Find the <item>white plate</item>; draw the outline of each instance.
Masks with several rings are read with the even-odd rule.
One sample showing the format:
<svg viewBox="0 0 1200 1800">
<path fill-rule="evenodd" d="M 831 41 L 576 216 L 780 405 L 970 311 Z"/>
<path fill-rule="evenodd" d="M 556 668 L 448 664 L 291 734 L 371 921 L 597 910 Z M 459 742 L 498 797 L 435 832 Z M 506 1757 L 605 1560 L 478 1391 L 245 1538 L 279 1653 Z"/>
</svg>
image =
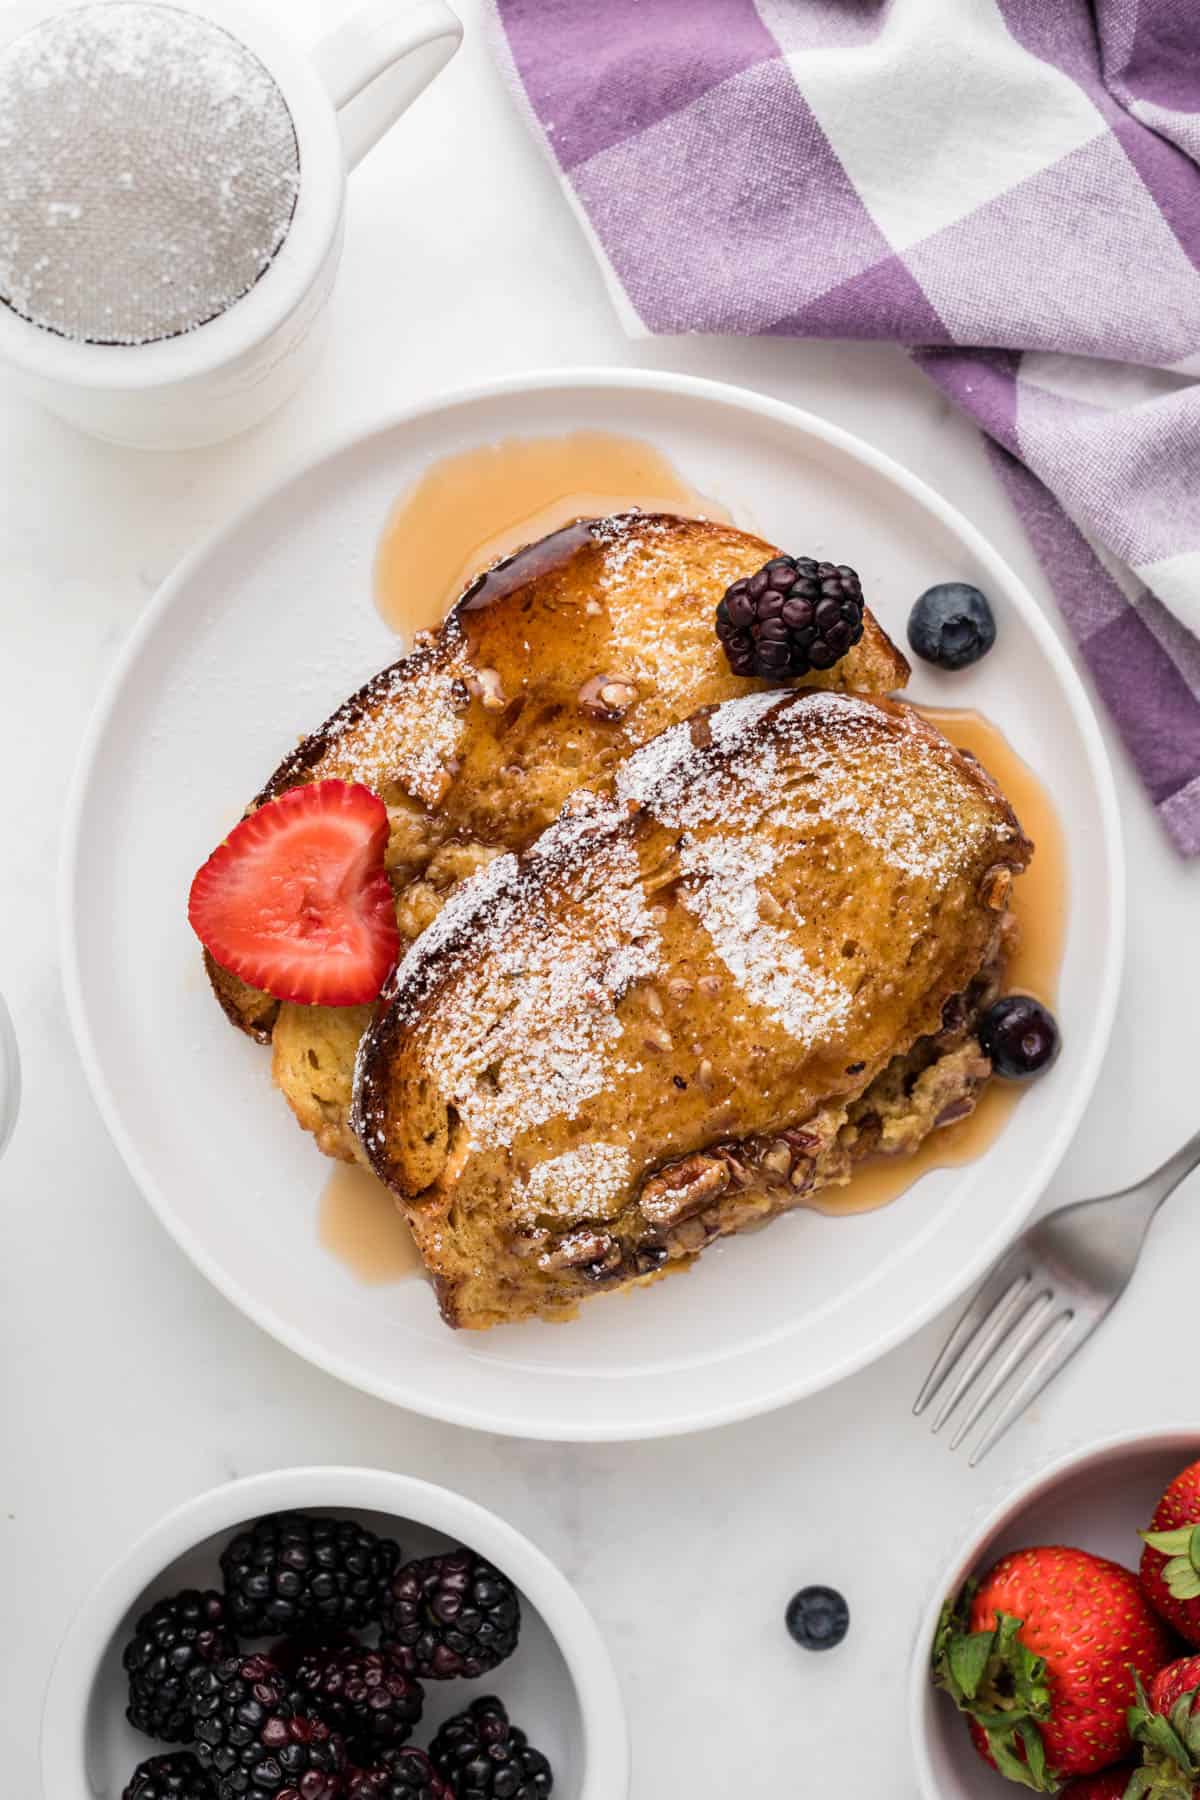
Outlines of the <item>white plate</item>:
<svg viewBox="0 0 1200 1800">
<path fill-rule="evenodd" d="M 759 1412 L 833 1383 L 910 1334 L 975 1278 L 1021 1226 L 1059 1161 L 1089 1097 L 1110 1029 L 1123 951 L 1123 876 L 1115 798 L 1096 722 L 1070 663 L 1028 593 L 968 522 L 888 458 L 822 421 L 762 396 L 688 378 L 622 370 L 534 376 L 456 395 L 351 442 L 272 493 L 192 555 L 167 583 L 127 644 L 88 732 L 67 818 L 61 896 L 65 981 L 75 1032 L 101 1111 L 135 1178 L 181 1247 L 230 1299 L 289 1346 L 350 1383 L 422 1412 L 491 1431 L 566 1439 L 626 1438 L 684 1432 Z M 977 668 L 953 678 L 920 670 L 911 690 L 919 699 L 978 708 L 998 723 L 1055 794 L 1068 841 L 1072 895 L 1060 1000 L 1065 1049 L 1055 1071 L 1024 1098 L 996 1145 L 969 1167 L 931 1174 L 895 1206 L 862 1218 L 833 1220 L 802 1211 L 764 1232 L 710 1251 L 693 1272 L 634 1295 L 594 1300 L 570 1327 L 531 1324 L 480 1335 L 446 1331 L 422 1282 L 364 1288 L 317 1244 L 316 1214 L 328 1168 L 271 1088 L 268 1055 L 227 1027 L 204 983 L 184 910 L 191 875 L 287 749 L 398 649 L 371 602 L 372 558 L 389 506 L 433 458 L 503 436 L 601 429 L 653 440 L 696 486 L 775 541 L 853 561 L 884 624 L 901 642 L 910 601 L 934 580 L 973 580 L 989 593 L 999 617 L 999 645 Z"/>
<path fill-rule="evenodd" d="M 1136 1533 L 1148 1525 L 1155 1505 L 1168 1483 L 1200 1454 L 1200 1438 L 1195 1427 L 1172 1425 L 1121 1433 L 1072 1450 L 1026 1479 L 975 1523 L 931 1595 L 915 1641 L 909 1681 L 910 1728 L 922 1800 L 1001 1800 L 1015 1791 L 1012 1784 L 988 1768 L 971 1746 L 966 1723 L 946 1696 L 935 1691 L 928 1676 L 933 1640 L 945 1598 L 958 1590 L 970 1575 L 982 1576 L 1007 1551 L 1036 1544 L 1068 1544 L 1108 1558 L 1136 1571 L 1142 1548 Z"/>
</svg>

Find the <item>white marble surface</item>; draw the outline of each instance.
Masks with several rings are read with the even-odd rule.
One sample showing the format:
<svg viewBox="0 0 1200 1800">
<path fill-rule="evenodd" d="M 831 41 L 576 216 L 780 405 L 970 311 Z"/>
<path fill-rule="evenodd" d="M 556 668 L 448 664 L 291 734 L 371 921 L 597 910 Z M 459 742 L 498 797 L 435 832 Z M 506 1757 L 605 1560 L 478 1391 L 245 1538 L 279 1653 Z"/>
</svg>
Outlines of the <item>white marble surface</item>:
<svg viewBox="0 0 1200 1800">
<path fill-rule="evenodd" d="M 53 900 L 59 807 L 85 714 L 123 637 L 175 559 L 230 510 L 329 437 L 452 383 L 543 365 L 620 362 L 703 373 L 794 399 L 879 443 L 943 491 L 992 537 L 1053 611 L 1053 604 L 975 437 L 898 353 L 887 348 L 690 340 L 631 345 L 621 336 L 578 230 L 489 64 L 476 0 L 460 0 L 470 37 L 458 60 L 354 179 L 334 350 L 298 401 L 254 436 L 213 452 L 154 458 L 92 444 L 5 394 L 0 402 L 0 699 L 5 854 L 0 872 L 0 983 L 13 1008 L 27 1075 L 23 1113 L 0 1180 L 0 1746 L 5 1795 L 36 1795 L 39 1701 L 52 1653 L 82 1593 L 144 1525 L 183 1497 L 230 1476 L 290 1462 L 364 1460 L 442 1480 L 496 1508 L 542 1543 L 576 1582 L 608 1635 L 633 1723 L 636 1800 L 825 1792 L 912 1800 L 903 1688 L 913 1622 L 939 1563 L 971 1514 L 1016 1473 L 1078 1435 L 1194 1413 L 1195 1180 L 1158 1222 L 1134 1290 L 1087 1358 L 977 1474 L 969 1473 L 909 1417 L 909 1402 L 944 1324 L 833 1392 L 752 1423 L 661 1445 L 566 1448 L 489 1439 L 405 1415 L 342 1388 L 275 1345 L 219 1298 L 160 1230 L 106 1138 L 76 1062 L 60 991 Z M 1055 1188 L 1061 1197 L 1103 1190 L 1145 1169 L 1193 1129 L 1200 1111 L 1194 1021 L 1200 1008 L 1200 868 L 1174 859 L 1114 746 L 1130 854 L 1131 945 L 1115 1042 L 1093 1106 Z M 854 1609 L 850 1640 L 823 1660 L 796 1651 L 780 1624 L 787 1595 L 812 1579 L 842 1586 Z M 338 14 L 333 0 L 273 0 L 279 15 L 310 35 Z"/>
</svg>

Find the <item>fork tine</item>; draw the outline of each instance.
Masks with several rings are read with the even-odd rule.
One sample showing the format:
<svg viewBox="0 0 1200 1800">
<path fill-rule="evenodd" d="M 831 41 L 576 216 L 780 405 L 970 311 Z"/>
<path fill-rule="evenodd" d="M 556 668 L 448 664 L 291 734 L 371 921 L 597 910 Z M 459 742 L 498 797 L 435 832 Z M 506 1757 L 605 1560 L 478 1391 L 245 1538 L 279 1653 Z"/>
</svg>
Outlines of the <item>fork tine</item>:
<svg viewBox="0 0 1200 1800">
<path fill-rule="evenodd" d="M 1067 1314 L 1067 1326 L 1041 1343 L 1018 1381 L 968 1458 L 969 1467 L 975 1467 L 1090 1337 L 1110 1309 L 1106 1308 L 1089 1321 L 1079 1313 Z"/>
<path fill-rule="evenodd" d="M 977 1389 L 966 1412 L 966 1417 L 959 1422 L 950 1444 L 951 1450 L 957 1450 L 974 1425 L 1013 1375 L 1039 1347 L 1062 1316 L 1071 1317 L 1059 1297 L 1050 1288 L 1041 1288 L 1015 1328 L 980 1375 Z"/>
<path fill-rule="evenodd" d="M 1026 1274 L 1011 1286 L 998 1307 L 994 1307 L 964 1351 L 949 1390 L 934 1416 L 934 1431 L 939 1432 L 970 1392 L 997 1350 L 1001 1350 L 1039 1297 L 1033 1290 L 1033 1276 Z"/>
<path fill-rule="evenodd" d="M 1012 1291 L 1029 1276 L 1027 1259 L 1013 1251 L 986 1277 L 964 1309 L 946 1340 L 915 1401 L 913 1411 L 917 1417 L 923 1414 L 957 1366 L 971 1341 L 997 1307 L 1009 1299 Z"/>
<path fill-rule="evenodd" d="M 932 1429 L 936 1434 L 941 1429 L 970 1386 L 979 1370 L 1005 1336 L 1014 1320 L 1028 1300 L 1031 1280 L 1031 1273 L 1026 1270 L 1011 1280 L 975 1332 L 963 1347 L 948 1375 L 947 1386 L 933 1420 Z"/>
</svg>

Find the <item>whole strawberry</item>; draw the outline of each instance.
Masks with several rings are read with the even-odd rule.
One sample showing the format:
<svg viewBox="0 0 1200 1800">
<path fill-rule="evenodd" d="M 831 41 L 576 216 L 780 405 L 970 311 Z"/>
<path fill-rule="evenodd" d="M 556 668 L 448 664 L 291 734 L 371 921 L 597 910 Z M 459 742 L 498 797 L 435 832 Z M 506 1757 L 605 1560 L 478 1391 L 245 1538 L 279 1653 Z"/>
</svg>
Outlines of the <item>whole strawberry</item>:
<svg viewBox="0 0 1200 1800">
<path fill-rule="evenodd" d="M 1149 1530 L 1141 1533 L 1145 1543 L 1139 1574 L 1142 1588 L 1153 1607 L 1189 1644 L 1200 1647 L 1200 1461 L 1184 1469 L 1167 1487 L 1154 1512 Z"/>
<path fill-rule="evenodd" d="M 1129 1757 L 1132 1740 L 1127 1712 L 1136 1695 L 1135 1674 L 1150 1682 L 1169 1659 L 1169 1637 L 1128 1569 L 1079 1549 L 1042 1545 L 1010 1553 L 945 1608 L 934 1645 L 933 1678 L 969 1718 L 977 1750 L 1007 1778 L 1037 1792 L 1056 1793 L 1069 1777 L 1093 1774 Z"/>
<path fill-rule="evenodd" d="M 1148 1698 L 1140 1678 L 1137 1684 L 1137 1703 L 1130 1709 L 1129 1722 L 1136 1742 L 1142 1749 L 1143 1763 L 1134 1773 L 1126 1791 L 1132 1800 L 1153 1796 L 1155 1800 L 1186 1800 L 1200 1789 L 1200 1656 L 1192 1656 L 1168 1664 L 1151 1682 Z"/>
</svg>

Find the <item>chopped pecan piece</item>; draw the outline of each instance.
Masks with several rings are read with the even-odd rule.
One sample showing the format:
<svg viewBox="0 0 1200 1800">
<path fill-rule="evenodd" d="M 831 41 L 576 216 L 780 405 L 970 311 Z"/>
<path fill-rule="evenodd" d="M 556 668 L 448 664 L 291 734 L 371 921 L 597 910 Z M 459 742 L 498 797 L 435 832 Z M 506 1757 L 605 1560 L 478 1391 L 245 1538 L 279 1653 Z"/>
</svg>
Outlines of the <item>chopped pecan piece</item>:
<svg viewBox="0 0 1200 1800">
<path fill-rule="evenodd" d="M 674 1226 L 712 1202 L 731 1186 L 732 1176 L 728 1164 L 720 1156 L 695 1153 L 667 1166 L 645 1184 L 640 1197 L 642 1214 L 656 1226 Z"/>
</svg>

